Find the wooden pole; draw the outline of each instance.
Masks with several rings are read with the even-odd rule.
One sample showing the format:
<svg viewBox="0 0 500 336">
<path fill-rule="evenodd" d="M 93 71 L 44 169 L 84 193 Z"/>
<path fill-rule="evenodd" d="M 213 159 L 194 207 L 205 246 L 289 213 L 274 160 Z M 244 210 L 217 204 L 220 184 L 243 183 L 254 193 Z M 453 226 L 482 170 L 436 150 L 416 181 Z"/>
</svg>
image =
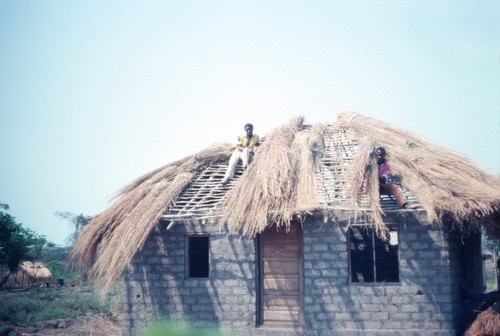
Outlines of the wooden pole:
<svg viewBox="0 0 500 336">
<path fill-rule="evenodd" d="M 498 290 L 500 290 L 499 285 L 499 271 L 498 258 L 499 258 L 498 254 L 496 250 L 494 250 L 493 253 L 493 259 L 496 264 L 494 268 L 495 270 L 495 288 Z"/>
</svg>

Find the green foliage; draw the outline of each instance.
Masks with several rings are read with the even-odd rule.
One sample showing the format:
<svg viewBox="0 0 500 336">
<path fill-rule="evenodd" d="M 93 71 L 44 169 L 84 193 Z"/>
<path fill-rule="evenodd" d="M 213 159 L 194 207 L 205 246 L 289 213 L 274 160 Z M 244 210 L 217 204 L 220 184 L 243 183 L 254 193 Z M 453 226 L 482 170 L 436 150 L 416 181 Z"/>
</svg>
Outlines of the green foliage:
<svg viewBox="0 0 500 336">
<path fill-rule="evenodd" d="M 61 318 L 75 317 L 85 315 L 89 313 L 104 315 L 114 320 L 117 320 L 122 311 L 123 302 L 109 297 L 102 301 L 98 295 L 91 292 L 82 293 L 78 290 L 74 290 L 55 288 L 31 288 L 29 291 L 12 293 L 0 293 L 0 320 L 8 324 L 15 325 L 30 323 Z"/>
<path fill-rule="evenodd" d="M 63 279 L 66 285 L 83 285 L 86 281 L 86 275 L 78 272 L 74 272 L 70 270 L 66 267 L 65 262 L 60 260 L 52 260 L 47 263 L 46 266 L 51 272 L 54 280 Z"/>
<path fill-rule="evenodd" d="M 46 238 L 27 228 L 22 227 L 22 224 L 16 222 L 15 218 L 3 210 L 8 210 L 8 205 L 0 203 L 0 268 L 6 269 L 12 273 L 17 271 L 22 261 L 37 259 L 42 254 L 43 248 L 46 243 Z M 6 279 L 0 282 L 0 286 L 2 286 Z"/>
<path fill-rule="evenodd" d="M 44 249 L 40 261 L 52 272 L 52 277 L 55 281 L 59 279 L 63 279 L 65 286 L 71 285 L 71 286 L 75 285 L 78 286 L 85 285 L 87 281 L 87 275 L 83 272 L 71 270 L 66 264 L 66 260 L 69 254 L 71 247 L 63 247 L 55 246 L 49 247 L 47 244 Z"/>
<path fill-rule="evenodd" d="M 65 261 L 67 258 L 69 254 L 71 247 L 66 247 L 52 246 L 52 247 L 47 244 L 44 249 L 40 259 L 44 264 L 46 264 L 51 261 L 55 260 L 60 261 Z"/>
<path fill-rule="evenodd" d="M 216 328 L 200 328 L 192 327 L 183 323 L 167 321 L 156 321 L 142 331 L 141 336 L 225 336 L 234 335 L 234 333 L 226 332 L 220 330 Z"/>
<path fill-rule="evenodd" d="M 8 333 L 10 330 L 10 328 L 5 324 L 1 321 L 0 322 L 0 335 L 8 335 Z"/>
</svg>

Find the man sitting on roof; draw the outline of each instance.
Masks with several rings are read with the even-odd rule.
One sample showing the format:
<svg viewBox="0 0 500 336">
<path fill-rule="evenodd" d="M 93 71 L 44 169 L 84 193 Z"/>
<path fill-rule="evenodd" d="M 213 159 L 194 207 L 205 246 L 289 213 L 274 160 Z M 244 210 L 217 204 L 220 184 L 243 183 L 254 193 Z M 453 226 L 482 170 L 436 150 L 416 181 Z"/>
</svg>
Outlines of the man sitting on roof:
<svg viewBox="0 0 500 336">
<path fill-rule="evenodd" d="M 386 158 L 386 152 L 384 147 L 378 147 L 375 151 L 375 155 L 377 160 L 378 168 L 378 173 L 380 190 L 380 194 L 393 195 L 396 199 L 397 204 L 401 208 L 406 208 L 407 204 L 406 200 L 400 189 L 391 180 L 391 168 Z"/>
<path fill-rule="evenodd" d="M 233 178 L 236 166 L 241 158 L 244 170 L 246 169 L 254 154 L 253 151 L 255 147 L 260 145 L 259 140 L 259 136 L 253 133 L 253 124 L 248 123 L 244 126 L 245 134 L 239 136 L 237 145 L 231 156 L 227 170 L 225 175 L 222 181 L 222 185 L 225 185 L 229 180 Z"/>
</svg>

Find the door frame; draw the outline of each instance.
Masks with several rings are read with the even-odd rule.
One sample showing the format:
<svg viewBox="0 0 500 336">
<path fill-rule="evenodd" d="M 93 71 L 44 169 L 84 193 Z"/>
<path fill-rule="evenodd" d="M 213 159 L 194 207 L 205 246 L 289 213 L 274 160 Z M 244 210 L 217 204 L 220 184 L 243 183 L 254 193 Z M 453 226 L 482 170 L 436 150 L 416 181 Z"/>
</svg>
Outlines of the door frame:
<svg viewBox="0 0 500 336">
<path fill-rule="evenodd" d="M 263 304 L 264 288 L 264 276 L 263 253 L 262 233 L 267 230 L 275 227 L 276 224 L 268 224 L 268 225 L 264 231 L 256 236 L 255 241 L 257 248 L 255 249 L 256 255 L 256 301 L 256 326 L 261 327 L 265 327 L 264 320 L 264 308 Z M 304 290 L 303 271 L 303 230 L 301 221 L 294 220 L 289 224 L 296 226 L 298 233 L 298 254 L 299 286 L 299 293 L 298 295 L 299 303 L 298 307 L 299 311 L 299 321 L 296 323 L 291 323 L 289 327 L 304 326 L 304 312 L 303 305 L 304 301 L 303 294 Z"/>
</svg>

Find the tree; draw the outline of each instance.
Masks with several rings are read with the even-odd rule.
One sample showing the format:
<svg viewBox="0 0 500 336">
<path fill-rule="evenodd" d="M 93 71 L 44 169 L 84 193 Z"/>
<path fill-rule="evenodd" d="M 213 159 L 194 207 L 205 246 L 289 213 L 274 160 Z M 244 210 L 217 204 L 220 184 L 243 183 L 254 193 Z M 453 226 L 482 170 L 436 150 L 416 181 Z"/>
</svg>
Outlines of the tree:
<svg viewBox="0 0 500 336">
<path fill-rule="evenodd" d="M 67 221 L 74 226 L 74 230 L 72 234 L 67 238 L 68 245 L 73 245 L 77 239 L 79 235 L 83 229 L 91 220 L 91 216 L 86 216 L 82 214 L 76 215 L 70 212 L 56 212 L 55 215 Z"/>
<path fill-rule="evenodd" d="M 47 241 L 45 237 L 27 228 L 22 227 L 22 224 L 16 222 L 15 218 L 6 212 L 9 208 L 7 204 L 0 203 L 0 268 L 9 272 L 0 280 L 0 287 L 6 282 L 11 273 L 16 273 L 22 261 L 32 261 L 36 259 L 41 255 L 43 248 Z"/>
</svg>

